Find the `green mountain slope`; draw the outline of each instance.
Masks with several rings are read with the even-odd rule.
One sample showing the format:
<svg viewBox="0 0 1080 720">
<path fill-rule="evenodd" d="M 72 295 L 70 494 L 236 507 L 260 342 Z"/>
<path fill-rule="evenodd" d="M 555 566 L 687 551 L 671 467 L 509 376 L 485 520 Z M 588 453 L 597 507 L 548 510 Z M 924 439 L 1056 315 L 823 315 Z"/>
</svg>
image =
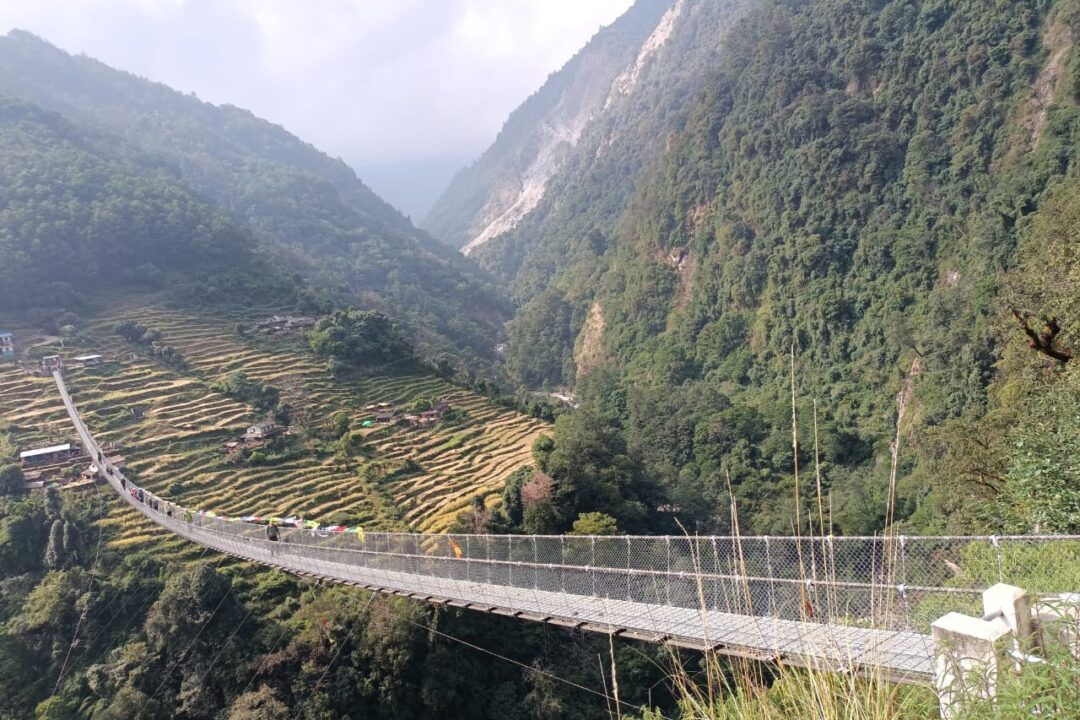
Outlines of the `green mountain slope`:
<svg viewBox="0 0 1080 720">
<path fill-rule="evenodd" d="M 510 308 L 489 278 L 449 248 L 412 227 L 407 220 L 371 192 L 341 160 L 333 160 L 279 127 L 231 106 L 214 106 L 84 57 L 74 57 L 25 32 L 14 31 L 0 40 L 0 92 L 29 101 L 64 115 L 72 122 L 111 135 L 172 168 L 190 187 L 237 220 L 249 225 L 264 248 L 328 289 L 342 289 L 352 301 L 373 306 L 405 321 L 420 339 L 440 345 L 449 340 L 472 355 L 490 358 Z"/>
<path fill-rule="evenodd" d="M 577 383 L 584 404 L 597 403 L 613 417 L 652 473 L 705 517 L 715 518 L 730 476 L 754 530 L 790 531 L 792 512 L 789 366 L 793 345 L 805 432 L 811 430 L 810 397 L 818 398 L 824 490 L 833 494 L 837 528 L 850 532 L 881 528 L 889 479 L 890 443 L 900 429 L 901 518 L 918 512 L 929 489 L 919 443 L 927 432 L 983 405 L 1001 351 L 1005 300 L 998 289 L 1023 231 L 1047 191 L 1072 170 L 1080 118 L 1077 102 L 1077 3 L 1016 2 L 986 7 L 984 3 L 834 2 L 761 2 L 721 39 L 694 96 L 678 110 L 647 121 L 668 128 L 653 160 L 629 160 L 629 184 L 612 164 L 603 176 L 595 164 L 559 177 L 536 212 L 514 231 L 477 254 L 512 277 L 526 305 L 515 322 L 508 355 L 513 371 L 532 382 Z"/>
<path fill-rule="evenodd" d="M 286 282 L 257 255 L 253 235 L 190 191 L 166 166 L 135 153 L 118 154 L 107 138 L 84 132 L 56 114 L 28 104 L 0 97 L 0 308 L 73 308 L 87 294 L 107 289 L 171 287 L 190 302 L 207 302 L 247 295 L 251 300 L 266 290 L 282 298 L 291 294 L 291 281 Z"/>
<path fill-rule="evenodd" d="M 712 0 L 698 3 L 685 0 L 672 4 L 635 55 L 607 87 L 601 105 L 583 128 L 577 143 L 548 182 L 535 209 L 470 253 L 481 264 L 514 281 L 519 296 L 528 297 L 544 288 L 560 267 L 585 262 L 606 249 L 618 218 L 650 170 L 667 149 L 674 120 L 702 88 L 711 71 L 725 51 L 729 31 L 751 4 L 743 0 Z M 578 280 L 588 282 L 587 274 Z"/>
</svg>

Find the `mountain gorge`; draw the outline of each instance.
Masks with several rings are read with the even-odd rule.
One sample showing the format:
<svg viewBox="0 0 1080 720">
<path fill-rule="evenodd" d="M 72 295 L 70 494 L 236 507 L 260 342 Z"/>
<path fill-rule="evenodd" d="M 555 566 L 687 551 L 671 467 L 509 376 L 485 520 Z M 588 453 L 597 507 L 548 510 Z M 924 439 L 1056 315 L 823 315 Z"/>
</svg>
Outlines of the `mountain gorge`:
<svg viewBox="0 0 1080 720">
<path fill-rule="evenodd" d="M 990 535 L 1080 532 L 1080 25 L 1080 0 L 639 0 L 512 114 L 488 151 L 457 175 L 419 230 L 368 188 L 349 167 L 271 123 L 67 53 L 24 31 L 0 37 L 0 328 L 12 328 L 21 363 L 0 363 L 0 718 L 195 719 L 604 720 L 622 699 L 628 718 L 826 718 L 819 692 L 841 717 L 937 718 L 934 693 L 875 684 L 826 686 L 810 672 L 805 707 L 784 694 L 782 663 L 744 664 L 620 637 L 336 586 L 214 553 L 144 519 L 103 489 L 26 488 L 19 452 L 69 438 L 71 426 L 51 378 L 33 372 L 44 354 L 91 354 L 103 362 L 68 368 L 67 381 L 92 432 L 123 450 L 130 482 L 186 507 L 241 519 L 305 517 L 317 532 L 413 531 L 463 557 L 454 540 L 434 533 L 595 536 L 628 534 Z M 850 712 L 865 687 L 897 704 L 894 713 Z M 760 714 L 745 713 L 730 678 L 747 667 Z M 303 312 L 306 329 L 267 327 L 269 314 Z M 705 676 L 726 690 L 712 707 L 691 686 Z M 856 617 L 821 618 L 801 594 L 792 613 L 851 626 Z M 648 552 L 674 576 L 669 537 Z M 275 436 L 249 444 L 245 432 L 272 419 Z M 960 566 L 941 568 L 944 590 L 964 579 Z M 982 554 L 986 578 L 1002 573 Z"/>
<path fill-rule="evenodd" d="M 517 378 L 534 386 L 575 387 L 580 400 L 612 418 L 652 477 L 710 518 L 730 479 L 747 515 L 745 527 L 784 533 L 792 516 L 789 376 L 794 368 L 803 399 L 817 398 L 824 439 L 825 489 L 835 493 L 837 525 L 847 532 L 878 529 L 887 518 L 866 515 L 866 507 L 884 508 L 894 436 L 901 430 L 902 515 L 922 524 L 933 514 L 928 436 L 988 407 L 1007 340 L 1020 332 L 1008 309 L 1009 274 L 1033 214 L 1071 178 L 1077 137 L 1077 6 L 1073 2 L 957 3 L 782 1 L 743 3 L 712 0 L 673 4 L 643 46 L 652 59 L 627 64 L 620 77 L 638 77 L 631 93 L 613 80 L 611 100 L 586 126 L 533 209 L 469 254 L 508 281 L 521 306 L 511 326 L 507 363 Z M 910 396 L 897 420 L 900 389 Z"/>
<path fill-rule="evenodd" d="M 559 71 L 551 75 L 545 84 L 510 115 L 494 143 L 475 163 L 459 172 L 422 224 L 432 234 L 468 254 L 491 239 L 509 231 L 538 206 L 544 196 L 547 184 L 567 164 L 587 126 L 607 109 L 616 96 L 630 92 L 641 69 L 666 38 L 667 31 L 678 11 L 671 0 L 643 0 L 601 31 Z"/>
<path fill-rule="evenodd" d="M 251 229 L 266 255 L 307 277 L 320 294 L 378 308 L 404 322 L 416 339 L 432 348 L 474 359 L 491 359 L 511 308 L 492 279 L 444 245 L 431 239 L 368 189 L 342 161 L 332 159 L 283 129 L 238 108 L 212 105 L 89 59 L 72 56 L 25 32 L 14 31 L 0 40 L 0 93 L 57 113 L 69 122 L 105 138 L 115 151 L 142 155 L 146 162 L 165 169 L 236 223 Z"/>
</svg>

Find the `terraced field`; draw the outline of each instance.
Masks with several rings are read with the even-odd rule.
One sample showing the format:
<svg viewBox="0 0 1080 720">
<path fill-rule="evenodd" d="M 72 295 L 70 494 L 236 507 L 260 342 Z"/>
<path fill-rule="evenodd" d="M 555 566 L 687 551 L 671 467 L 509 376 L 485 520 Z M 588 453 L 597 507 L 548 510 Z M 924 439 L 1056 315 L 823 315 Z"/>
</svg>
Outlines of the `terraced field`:
<svg viewBox="0 0 1080 720">
<path fill-rule="evenodd" d="M 294 341 L 244 340 L 236 335 L 235 326 L 252 318 L 209 319 L 162 307 L 122 306 L 89 324 L 89 340 L 60 352 L 68 357 L 94 351 L 111 360 L 102 366 L 69 371 L 69 388 L 91 428 L 99 438 L 117 442 L 142 485 L 186 505 L 228 514 L 296 515 L 323 520 L 342 514 L 368 527 L 443 531 L 476 494 L 495 506 L 507 475 L 530 460 L 530 446 L 546 426 L 543 422 L 494 406 L 481 396 L 431 376 L 384 366 L 357 380 L 336 380 Z M 342 409 L 350 414 L 356 427 L 368 417 L 364 405 L 382 402 L 405 404 L 420 397 L 440 396 L 467 414 L 462 422 L 423 430 L 396 427 L 365 430 L 368 452 L 345 465 L 313 441 L 280 462 L 256 467 L 228 462 L 220 447 L 259 417 L 252 408 L 209 389 L 209 385 L 235 369 L 277 387 L 315 426 Z M 10 365 L 0 366 L 0 417 L 14 425 L 14 434 L 22 446 L 72 435 L 52 380 L 31 377 Z M 128 318 L 162 331 L 163 339 L 183 356 L 189 368 L 180 373 L 148 358 L 112 332 L 114 322 Z M 156 538 L 177 553 L 193 552 L 119 506 L 112 522 L 122 527 L 120 544 L 142 543 Z"/>
</svg>

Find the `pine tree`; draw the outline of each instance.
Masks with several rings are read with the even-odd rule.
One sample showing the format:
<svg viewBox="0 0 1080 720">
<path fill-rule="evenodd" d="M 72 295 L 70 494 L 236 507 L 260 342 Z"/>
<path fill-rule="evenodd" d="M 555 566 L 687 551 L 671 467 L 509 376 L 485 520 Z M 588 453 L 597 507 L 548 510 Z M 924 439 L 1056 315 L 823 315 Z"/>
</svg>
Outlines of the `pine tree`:
<svg viewBox="0 0 1080 720">
<path fill-rule="evenodd" d="M 73 563 L 78 563 L 82 555 L 82 540 L 81 533 L 76 523 L 68 521 L 64 521 L 63 526 L 63 552 L 68 562 Z"/>
<path fill-rule="evenodd" d="M 64 530 L 63 531 L 64 521 L 58 518 L 52 521 L 49 533 L 49 538 L 44 557 L 44 565 L 50 569 L 57 569 L 63 566 L 65 559 L 63 540 Z"/>
<path fill-rule="evenodd" d="M 55 520 L 60 518 L 62 506 L 62 500 L 59 491 L 53 485 L 45 488 L 44 496 L 45 500 L 45 507 L 46 515 L 49 520 Z"/>
</svg>

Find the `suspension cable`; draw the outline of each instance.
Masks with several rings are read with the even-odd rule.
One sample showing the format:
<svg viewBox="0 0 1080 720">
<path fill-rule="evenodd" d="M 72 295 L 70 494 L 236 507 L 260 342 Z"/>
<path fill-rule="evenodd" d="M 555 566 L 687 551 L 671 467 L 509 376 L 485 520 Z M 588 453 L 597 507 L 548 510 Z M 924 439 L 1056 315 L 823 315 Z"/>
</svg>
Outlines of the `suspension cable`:
<svg viewBox="0 0 1080 720">
<path fill-rule="evenodd" d="M 307 703 L 321 685 L 338 658 L 343 649 L 347 645 L 361 620 L 373 602 L 378 593 L 372 592 L 359 616 L 354 620 L 346 637 L 339 645 L 333 656 L 306 698 L 300 704 L 294 717 L 298 719 Z"/>
<path fill-rule="evenodd" d="M 426 625 L 404 618 L 405 622 L 418 628 L 440 636 L 474 650 L 491 656 L 522 668 L 530 672 L 534 672 L 556 681 L 605 699 L 609 703 L 617 703 L 635 710 L 644 711 L 648 710 L 652 712 L 663 720 L 667 720 L 666 716 L 653 709 L 623 701 L 608 694 L 559 676 L 550 672 L 508 657 L 437 629 L 430 625 Z"/>
<path fill-rule="evenodd" d="M 86 592 L 87 596 L 87 601 L 79 617 L 70 643 L 58 677 L 50 697 L 55 696 L 65 675 L 67 667 L 77 641 L 79 631 L 89 611 L 90 604 L 90 600 L 89 596 L 92 591 L 95 574 L 95 569 L 98 563 L 100 552 L 102 533 L 101 529 L 99 528 L 94 560 L 91 566 L 90 573 L 90 578 Z"/>
<path fill-rule="evenodd" d="M 199 631 L 185 649 L 172 664 L 173 667 L 167 669 L 164 676 L 152 695 L 143 703 L 141 710 L 145 710 L 154 699 L 175 671 L 180 668 L 175 667 L 180 662 L 186 664 L 185 656 L 190 651 L 214 618 L 226 600 L 231 595 L 234 585 L 230 582 L 229 586 L 223 594 L 221 599 L 210 615 L 203 624 Z"/>
</svg>

